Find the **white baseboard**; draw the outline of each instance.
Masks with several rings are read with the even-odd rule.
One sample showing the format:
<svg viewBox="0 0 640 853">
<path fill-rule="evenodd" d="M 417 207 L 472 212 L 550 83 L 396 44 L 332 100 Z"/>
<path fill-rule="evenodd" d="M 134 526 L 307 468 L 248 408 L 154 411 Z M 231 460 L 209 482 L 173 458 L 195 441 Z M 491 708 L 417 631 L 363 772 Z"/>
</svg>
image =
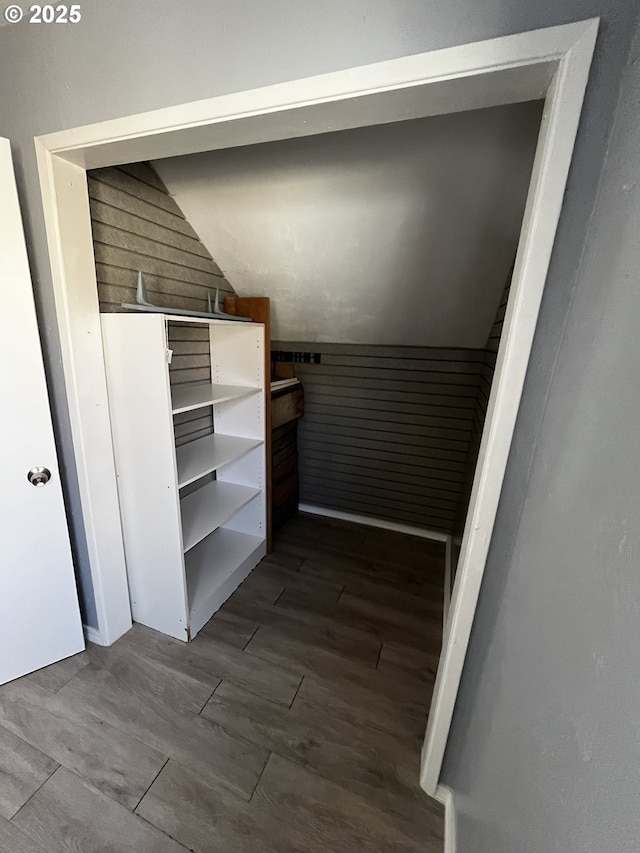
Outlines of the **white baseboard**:
<svg viewBox="0 0 640 853">
<path fill-rule="evenodd" d="M 416 527 L 382 519 L 330 509 L 324 507 L 301 503 L 298 511 L 350 522 L 367 526 L 388 530 L 422 538 L 445 542 L 450 538 L 447 534 Z"/>
<path fill-rule="evenodd" d="M 435 799 L 439 801 L 444 806 L 445 812 L 444 843 L 444 853 L 456 853 L 456 837 L 455 808 L 453 794 L 451 790 L 446 786 L 438 785 L 435 795 Z"/>
<path fill-rule="evenodd" d="M 101 632 L 97 629 L 87 625 L 83 625 L 83 629 L 85 636 L 86 640 L 97 645 L 105 646 L 106 644 L 103 639 Z"/>
</svg>

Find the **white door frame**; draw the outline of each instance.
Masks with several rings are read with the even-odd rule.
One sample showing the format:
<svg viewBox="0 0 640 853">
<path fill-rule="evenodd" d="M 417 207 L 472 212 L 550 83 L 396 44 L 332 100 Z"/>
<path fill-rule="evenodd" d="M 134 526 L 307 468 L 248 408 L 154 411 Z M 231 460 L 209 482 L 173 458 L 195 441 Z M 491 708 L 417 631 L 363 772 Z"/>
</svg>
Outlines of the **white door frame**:
<svg viewBox="0 0 640 853">
<path fill-rule="evenodd" d="M 42 136 L 35 138 L 72 434 L 99 626 L 89 637 L 108 645 L 131 626 L 101 339 L 86 173 L 88 169 L 361 126 L 534 99 L 545 98 L 545 106 L 502 337 L 461 550 L 446 641 L 438 671 L 423 753 L 421 783 L 428 794 L 435 794 L 486 559 L 564 191 L 598 26 L 596 19 L 449 48 L 182 105 Z"/>
</svg>

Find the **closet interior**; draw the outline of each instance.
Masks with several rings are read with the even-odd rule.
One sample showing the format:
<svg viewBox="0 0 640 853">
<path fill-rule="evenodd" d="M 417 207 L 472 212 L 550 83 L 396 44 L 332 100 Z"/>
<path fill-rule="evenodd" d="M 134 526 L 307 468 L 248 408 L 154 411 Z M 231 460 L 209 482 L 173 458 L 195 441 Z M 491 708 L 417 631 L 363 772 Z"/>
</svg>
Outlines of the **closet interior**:
<svg viewBox="0 0 640 853">
<path fill-rule="evenodd" d="M 89 171 L 89 193 L 110 405 L 133 619 L 179 639 L 191 640 L 270 548 L 271 534 L 299 510 L 353 519 L 423 535 L 462 536 L 504 318 L 541 115 L 539 101 L 506 106 L 103 169 Z M 134 310 L 140 273 L 151 309 Z M 214 304 L 228 316 L 207 315 Z"/>
</svg>

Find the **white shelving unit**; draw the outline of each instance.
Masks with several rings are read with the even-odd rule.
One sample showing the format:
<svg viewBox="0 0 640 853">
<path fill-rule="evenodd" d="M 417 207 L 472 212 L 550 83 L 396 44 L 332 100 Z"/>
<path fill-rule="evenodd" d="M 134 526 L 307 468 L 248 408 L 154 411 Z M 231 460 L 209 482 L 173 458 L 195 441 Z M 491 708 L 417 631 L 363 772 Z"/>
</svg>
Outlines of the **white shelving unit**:
<svg viewBox="0 0 640 853">
<path fill-rule="evenodd" d="M 133 620 L 180 639 L 191 640 L 266 553 L 264 327 L 259 324 L 162 315 L 113 313 L 101 315 L 110 410 Z M 169 372 L 170 355 L 167 332 L 169 322 L 208 326 L 212 381 L 171 386 Z M 213 411 L 213 432 L 175 449 L 173 415 L 208 407 Z"/>
</svg>

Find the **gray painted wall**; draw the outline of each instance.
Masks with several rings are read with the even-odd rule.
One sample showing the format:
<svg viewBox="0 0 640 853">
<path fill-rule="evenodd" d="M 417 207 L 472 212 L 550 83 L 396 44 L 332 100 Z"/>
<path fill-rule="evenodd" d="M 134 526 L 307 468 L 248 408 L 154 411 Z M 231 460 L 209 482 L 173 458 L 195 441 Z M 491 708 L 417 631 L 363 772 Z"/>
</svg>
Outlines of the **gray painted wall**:
<svg viewBox="0 0 640 853">
<path fill-rule="evenodd" d="M 640 739 L 637 731 L 640 702 L 640 489 L 640 397 L 636 391 L 640 365 L 639 245 L 640 221 L 640 41 L 638 37 L 618 110 L 610 151 L 546 402 L 538 391 L 535 368 L 530 372 L 481 594 L 444 769 L 444 779 L 457 793 L 459 851 L 478 853 L 603 853 L 636 853 L 640 842 Z M 536 437 L 528 427 L 536 409 L 543 415 Z M 539 334 L 534 351 L 534 365 L 540 363 L 544 339 Z M 528 439 L 536 443 L 532 460 L 525 448 Z M 545 309 L 540 326 L 550 320 Z"/>
<path fill-rule="evenodd" d="M 518 241 L 541 115 L 541 103 L 531 102 L 187 156 L 152 163 L 176 201 L 241 295 L 269 295 L 272 300 L 272 329 L 274 339 L 335 343 L 483 348 Z"/>
<path fill-rule="evenodd" d="M 638 376 L 635 290 L 631 286 L 638 267 L 637 247 L 630 242 L 631 214 L 637 215 L 637 163 L 628 177 L 614 170 L 604 188 L 583 266 L 581 260 L 611 132 L 623 69 L 627 66 L 638 8 L 627 0 L 467 0 L 447 4 L 433 0 L 301 0 L 295 5 L 279 0 L 258 4 L 235 0 L 190 0 L 189 6 L 169 0 L 83 0 L 83 22 L 75 27 L 18 25 L 0 29 L 0 110 L 3 134 L 12 140 L 33 270 L 69 512 L 81 569 L 86 565 L 34 151 L 33 135 L 99 120 L 379 60 L 599 15 L 602 23 L 558 233 L 494 535 L 469 664 L 464 674 L 445 777 L 455 786 L 460 817 L 460 853 L 564 850 L 633 850 L 637 839 L 636 750 L 638 625 L 635 552 L 638 546 L 637 400 L 629 392 Z M 504 684 L 496 660 L 546 698 L 524 708 L 520 701 L 504 702 Z M 525 600 L 540 609 L 540 624 L 518 621 Z M 485 758 L 506 752 L 518 760 L 506 776 L 501 765 Z M 495 711 L 481 726 L 469 711 L 476 706 Z M 512 571 L 519 580 L 506 596 L 506 581 Z M 531 468 L 539 437 L 543 452 Z M 477 737 L 464 737 L 466 725 Z"/>
</svg>

